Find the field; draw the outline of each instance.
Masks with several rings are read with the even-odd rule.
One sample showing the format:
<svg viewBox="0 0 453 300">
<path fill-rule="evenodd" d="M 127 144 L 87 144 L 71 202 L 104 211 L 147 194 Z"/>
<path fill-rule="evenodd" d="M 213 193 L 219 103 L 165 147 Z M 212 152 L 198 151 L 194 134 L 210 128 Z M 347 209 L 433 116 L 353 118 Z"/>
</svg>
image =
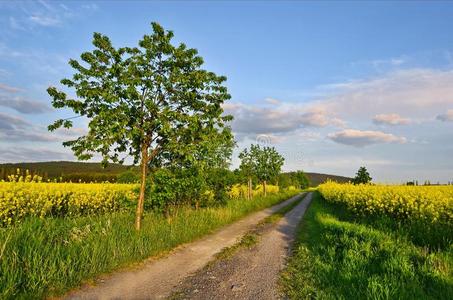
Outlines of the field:
<svg viewBox="0 0 453 300">
<path fill-rule="evenodd" d="M 187 206 L 175 207 L 170 216 L 150 211 L 145 214 L 142 231 L 138 232 L 133 227 L 136 192 L 137 186 L 132 184 L 110 184 L 47 183 L 27 182 L 0 182 L 0 209 L 2 224 L 0 231 L 0 298 L 36 298 L 60 294 L 75 286 L 98 275 L 167 251 L 182 243 L 191 241 L 221 226 L 232 222 L 251 212 L 259 210 L 282 201 L 297 193 L 296 189 L 279 192 L 277 187 L 269 186 L 270 194 L 266 197 L 260 196 L 259 187 L 255 192 L 256 196 L 251 202 L 232 195 L 225 205 L 196 209 Z"/>
<path fill-rule="evenodd" d="M 328 183 L 321 186 L 299 229 L 294 255 L 290 260 L 281 280 L 283 291 L 292 299 L 318 298 L 327 299 L 453 299 L 453 224 L 451 216 L 453 200 L 453 186 L 419 187 L 367 185 L 357 185 Z"/>
<path fill-rule="evenodd" d="M 105 183 L 101 184 L 57 183 L 27 182 L 0 182 L 0 225 L 7 226 L 24 219 L 28 217 L 68 217 L 112 212 L 127 208 L 134 204 L 136 197 L 136 193 L 137 185 L 131 184 L 115 184 Z"/>
</svg>

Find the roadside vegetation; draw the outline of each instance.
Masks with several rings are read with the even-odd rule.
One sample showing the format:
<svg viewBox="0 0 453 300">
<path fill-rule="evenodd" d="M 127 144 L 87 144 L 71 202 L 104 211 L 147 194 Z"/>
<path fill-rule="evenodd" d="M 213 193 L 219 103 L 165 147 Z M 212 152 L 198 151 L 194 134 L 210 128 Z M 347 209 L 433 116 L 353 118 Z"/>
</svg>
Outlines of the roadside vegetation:
<svg viewBox="0 0 453 300">
<path fill-rule="evenodd" d="M 315 192 L 313 201 L 299 227 L 294 254 L 291 258 L 281 280 L 283 292 L 291 299 L 305 299 L 309 298 L 326 299 L 453 299 L 453 231 L 449 222 L 450 229 L 442 231 L 443 238 L 433 232 L 433 228 L 439 228 L 429 220 L 422 225 L 417 221 L 408 221 L 413 216 L 399 217 L 379 211 L 371 213 L 364 210 L 365 206 L 354 206 L 355 210 L 348 204 L 361 199 L 370 206 L 380 207 L 374 198 L 363 192 L 359 198 L 350 189 L 381 189 L 379 194 L 372 194 L 382 196 L 386 195 L 385 189 L 398 189 L 403 187 L 385 187 L 338 185 L 332 183 L 320 188 L 321 193 Z M 348 191 L 334 198 L 330 190 L 333 186 L 338 189 L 348 189 Z M 412 190 L 407 189 L 398 195 L 403 196 Z M 423 229 L 423 234 L 415 234 L 419 229 Z M 440 196 L 434 189 L 430 191 L 435 195 Z M 444 196 L 451 204 L 453 199 Z M 321 192 L 325 195 L 326 199 L 322 197 Z"/>
<path fill-rule="evenodd" d="M 184 207 L 175 208 L 171 217 L 167 217 L 161 213 L 147 212 L 144 217 L 142 230 L 138 233 L 131 224 L 135 220 L 132 212 L 117 212 L 108 214 L 69 218 L 29 218 L 16 226 L 0 229 L 0 265 L 1 269 L 0 284 L 0 298 L 40 298 L 44 296 L 57 295 L 79 285 L 83 281 L 152 256 L 161 254 L 180 244 L 189 242 L 222 226 L 235 221 L 249 213 L 274 205 L 298 193 L 297 189 L 269 195 L 265 197 L 256 196 L 252 201 L 246 201 L 242 198 L 229 200 L 224 206 L 195 209 Z"/>
</svg>

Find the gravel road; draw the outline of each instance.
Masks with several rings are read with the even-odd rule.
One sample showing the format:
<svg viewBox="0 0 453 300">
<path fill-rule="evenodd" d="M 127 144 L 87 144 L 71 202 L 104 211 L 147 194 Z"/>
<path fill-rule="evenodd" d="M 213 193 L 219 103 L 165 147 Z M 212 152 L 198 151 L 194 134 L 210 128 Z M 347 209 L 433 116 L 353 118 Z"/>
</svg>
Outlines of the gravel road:
<svg viewBox="0 0 453 300">
<path fill-rule="evenodd" d="M 260 239 L 258 243 L 249 249 L 241 249 L 230 258 L 219 260 L 189 277 L 180 285 L 179 291 L 174 293 L 173 298 L 178 299 L 271 299 L 281 298 L 278 292 L 277 284 L 280 272 L 283 268 L 295 235 L 295 230 L 311 201 L 312 196 L 310 192 L 304 200 L 282 218 L 276 225 L 272 226 L 260 234 Z"/>
<path fill-rule="evenodd" d="M 273 214 L 283 207 L 298 200 L 302 195 L 298 195 L 270 208 L 254 213 L 205 237 L 194 242 L 179 247 L 165 257 L 145 262 L 141 267 L 137 269 L 119 272 L 111 275 L 98 278 L 95 286 L 89 285 L 84 286 L 67 294 L 63 299 L 161 299 L 169 297 L 177 288 L 185 278 L 206 266 L 208 262 L 214 260 L 215 254 L 221 251 L 225 247 L 229 247 L 235 244 L 239 238 L 256 226 L 256 224 L 268 216 Z M 281 238 L 284 238 L 283 232 Z"/>
</svg>

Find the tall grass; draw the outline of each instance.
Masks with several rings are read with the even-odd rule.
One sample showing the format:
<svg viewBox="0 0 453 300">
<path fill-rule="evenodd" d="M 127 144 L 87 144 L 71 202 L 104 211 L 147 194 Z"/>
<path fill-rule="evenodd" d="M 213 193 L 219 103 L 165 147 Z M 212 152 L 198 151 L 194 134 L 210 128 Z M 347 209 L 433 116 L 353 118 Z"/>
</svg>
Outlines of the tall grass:
<svg viewBox="0 0 453 300">
<path fill-rule="evenodd" d="M 408 224 L 398 226 L 398 221 L 385 217 L 367 218 L 355 215 L 340 205 L 327 203 L 317 192 L 312 203 L 300 225 L 294 254 L 282 276 L 282 285 L 284 291 L 290 299 L 305 299 L 309 298 L 326 299 L 453 299 L 453 247 L 452 243 L 439 248 L 428 247 L 431 241 L 436 242 L 436 238 L 431 240 L 427 235 L 424 244 L 415 243 Z"/>
<path fill-rule="evenodd" d="M 158 214 L 149 213 L 145 215 L 142 231 L 136 232 L 133 226 L 133 214 L 126 212 L 118 212 L 104 215 L 73 218 L 30 218 L 14 227 L 0 229 L 0 298 L 38 298 L 61 294 L 71 288 L 78 286 L 83 281 L 127 265 L 161 253 L 171 249 L 180 244 L 191 241 L 216 229 L 223 225 L 233 222 L 247 214 L 281 202 L 296 194 L 298 191 L 289 191 L 263 197 L 257 197 L 250 201 L 239 199 L 229 201 L 226 206 L 195 210 L 187 208 L 179 208 L 170 219 Z"/>
</svg>

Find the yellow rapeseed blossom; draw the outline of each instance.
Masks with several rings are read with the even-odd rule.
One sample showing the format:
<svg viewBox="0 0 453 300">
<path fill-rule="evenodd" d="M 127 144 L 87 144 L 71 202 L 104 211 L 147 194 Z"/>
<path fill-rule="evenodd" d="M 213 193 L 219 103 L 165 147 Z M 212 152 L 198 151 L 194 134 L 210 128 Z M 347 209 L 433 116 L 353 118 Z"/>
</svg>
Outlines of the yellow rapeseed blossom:
<svg viewBox="0 0 453 300">
<path fill-rule="evenodd" d="M 136 185 L 130 184 L 92 183 L 88 184 L 74 183 L 49 183 L 26 181 L 17 181 L 15 182 L 0 182 L 0 226 L 6 226 L 30 216 L 42 217 L 53 216 L 75 216 L 113 211 L 119 210 L 124 202 L 133 201 L 137 198 L 134 192 Z"/>
<path fill-rule="evenodd" d="M 323 196 L 327 201 L 345 204 L 349 209 L 357 213 L 368 214 L 385 214 L 402 219 L 407 218 L 420 219 L 432 222 L 440 222 L 453 224 L 453 186 L 397 186 L 340 184 L 332 182 L 328 182 L 319 186 L 319 190 Z"/>
<path fill-rule="evenodd" d="M 241 184 L 236 184 L 231 187 L 231 188 L 228 193 L 229 197 L 232 198 L 246 198 L 247 192 L 247 185 Z M 276 185 L 266 185 L 266 193 L 269 194 L 278 193 L 280 188 Z M 264 194 L 262 185 L 258 185 L 255 189 L 252 190 L 252 196 L 259 196 Z"/>
</svg>

